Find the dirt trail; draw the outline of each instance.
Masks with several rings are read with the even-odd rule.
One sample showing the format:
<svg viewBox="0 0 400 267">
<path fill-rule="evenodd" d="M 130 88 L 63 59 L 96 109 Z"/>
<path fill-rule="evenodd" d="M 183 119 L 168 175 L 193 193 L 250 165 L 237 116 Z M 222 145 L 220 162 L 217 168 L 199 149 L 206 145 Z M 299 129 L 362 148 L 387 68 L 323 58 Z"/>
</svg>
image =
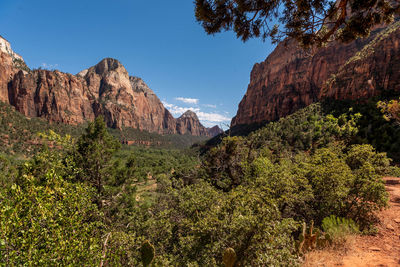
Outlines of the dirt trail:
<svg viewBox="0 0 400 267">
<path fill-rule="evenodd" d="M 349 267 L 389 267 L 400 266 L 400 178 L 389 177 L 385 177 L 386 184 L 386 188 L 390 195 L 389 208 L 379 213 L 380 222 L 378 226 L 378 234 L 375 236 L 358 236 L 351 240 L 343 250 L 339 251 L 330 250 L 312 252 L 306 256 L 306 260 L 303 267 L 320 266 L 328 267 L 332 266 Z"/>
</svg>

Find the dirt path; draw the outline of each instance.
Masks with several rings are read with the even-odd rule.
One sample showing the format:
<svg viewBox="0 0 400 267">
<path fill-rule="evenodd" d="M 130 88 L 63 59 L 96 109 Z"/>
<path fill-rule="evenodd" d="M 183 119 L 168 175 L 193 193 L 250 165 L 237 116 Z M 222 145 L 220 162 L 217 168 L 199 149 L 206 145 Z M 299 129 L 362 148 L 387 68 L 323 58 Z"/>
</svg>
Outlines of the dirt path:
<svg viewBox="0 0 400 267">
<path fill-rule="evenodd" d="M 400 266 L 400 178 L 389 177 L 385 177 L 386 184 L 386 188 L 390 195 L 389 208 L 380 212 L 379 217 L 381 221 L 378 226 L 378 234 L 375 236 L 358 236 L 353 239 L 341 250 L 330 250 L 312 252 L 307 255 L 303 267 L 320 266 L 328 267 L 332 266 L 351 267 L 389 267 Z"/>
</svg>

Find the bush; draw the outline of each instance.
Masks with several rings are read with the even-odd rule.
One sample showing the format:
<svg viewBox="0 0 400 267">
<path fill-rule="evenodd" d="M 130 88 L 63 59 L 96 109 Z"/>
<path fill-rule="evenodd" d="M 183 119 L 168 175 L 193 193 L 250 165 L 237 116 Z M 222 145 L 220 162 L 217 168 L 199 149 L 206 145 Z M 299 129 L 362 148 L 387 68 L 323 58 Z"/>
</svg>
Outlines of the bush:
<svg viewBox="0 0 400 267">
<path fill-rule="evenodd" d="M 314 198 L 312 188 L 309 182 L 304 175 L 304 171 L 298 168 L 298 165 L 288 160 L 281 160 L 280 162 L 273 164 L 268 158 L 260 157 L 250 164 L 246 172 L 246 181 L 253 190 L 262 190 L 263 194 L 275 200 L 277 206 L 284 218 L 293 218 L 300 221 L 305 220 L 309 221 L 313 219 L 315 215 L 310 204 Z"/>
<path fill-rule="evenodd" d="M 346 212 L 342 216 L 354 219 L 359 225 L 362 230 L 369 228 L 372 224 L 377 222 L 375 212 L 383 208 L 387 207 L 388 199 L 388 194 L 381 176 L 388 173 L 390 160 L 387 158 L 385 153 L 376 153 L 374 149 L 371 145 L 353 145 L 344 157 L 346 162 L 351 169 L 354 176 L 349 193 L 346 206 Z"/>
<path fill-rule="evenodd" d="M 335 244 L 340 244 L 344 242 L 349 235 L 353 235 L 359 233 L 359 228 L 355 222 L 351 219 L 341 218 L 334 215 L 331 215 L 331 216 L 324 218 L 322 222 L 322 228 L 327 235 L 328 233 L 332 240 Z"/>
<path fill-rule="evenodd" d="M 351 186 L 352 181 L 354 177 L 349 167 L 339 155 L 335 153 L 334 149 L 323 148 L 316 151 L 314 155 L 309 158 L 304 164 L 300 164 L 300 168 L 305 170 L 305 176 L 311 185 L 313 193 L 312 208 L 314 215 L 314 221 L 318 224 L 322 223 L 322 219 L 332 214 L 339 214 L 344 213 Z"/>
<path fill-rule="evenodd" d="M 293 231 L 297 228 L 295 222 L 291 219 L 282 218 L 279 211 L 273 201 L 261 190 L 254 190 L 240 186 L 227 193 L 221 192 L 205 182 L 201 182 L 175 190 L 162 197 L 158 202 L 165 205 L 156 216 L 155 223 L 149 230 L 149 235 L 153 236 L 151 242 L 156 246 L 156 250 L 180 266 L 218 266 L 222 263 L 223 252 L 229 246 L 236 251 L 238 264 L 245 266 L 294 266 L 296 262 L 294 243 L 292 236 Z"/>
<path fill-rule="evenodd" d="M 400 167 L 396 166 L 392 166 L 390 169 L 389 174 L 394 177 L 400 177 Z"/>
<path fill-rule="evenodd" d="M 63 174 L 62 168 L 63 162 L 57 158 L 44 153 L 36 155 L 35 159 L 24 164 L 17 177 L 17 182 L 0 189 L 0 263 L 4 262 L 11 266 L 27 265 L 34 266 L 52 266 L 56 264 L 67 265 L 97 265 L 101 254 L 100 237 L 102 224 L 99 220 L 101 214 L 91 200 L 95 191 L 84 185 L 71 183 Z M 39 171 L 35 168 L 42 168 L 44 164 L 36 164 L 43 161 L 40 157 L 47 159 L 47 169 Z"/>
</svg>

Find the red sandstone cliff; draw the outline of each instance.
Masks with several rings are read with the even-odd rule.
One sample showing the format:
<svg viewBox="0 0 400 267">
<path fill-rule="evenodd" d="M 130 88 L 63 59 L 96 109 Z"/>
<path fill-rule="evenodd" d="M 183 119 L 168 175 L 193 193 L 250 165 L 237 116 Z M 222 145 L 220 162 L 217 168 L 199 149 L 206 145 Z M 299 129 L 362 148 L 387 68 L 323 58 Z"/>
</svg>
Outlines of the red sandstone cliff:
<svg viewBox="0 0 400 267">
<path fill-rule="evenodd" d="M 258 123 L 275 120 L 310 104 L 328 97 L 338 99 L 358 99 L 367 98 L 378 94 L 382 90 L 400 90 L 400 22 L 398 21 L 386 27 L 377 29 L 371 33 L 370 37 L 347 44 L 332 43 L 325 47 L 320 49 L 312 55 L 306 53 L 296 45 L 295 41 L 287 40 L 279 44 L 263 63 L 255 64 L 251 73 L 250 82 L 246 93 L 239 105 L 237 115 L 232 119 L 231 126 Z"/>
<path fill-rule="evenodd" d="M 175 119 L 165 107 L 151 89 L 139 78 L 130 76 L 124 67 L 119 61 L 109 58 L 104 59 L 96 65 L 75 75 L 64 73 L 59 71 L 37 70 L 32 71 L 28 70 L 21 57 L 13 52 L 8 42 L 0 36 L 0 100 L 14 106 L 19 112 L 29 117 L 43 117 L 50 121 L 71 124 L 79 124 L 92 119 L 101 114 L 109 127 L 118 128 L 129 127 L 161 134 L 187 134 L 203 136 L 213 136 L 215 129 L 209 132 L 199 121 L 196 115 L 187 116 L 183 114 L 181 118 Z"/>
<path fill-rule="evenodd" d="M 23 62 L 22 57 L 15 53 L 11 48 L 10 44 L 7 40 L 0 36 L 0 101 L 8 103 L 8 85 L 7 87 L 8 82 L 19 69 L 16 67 L 20 67 L 19 62 Z"/>
<path fill-rule="evenodd" d="M 200 123 L 198 118 L 196 114 L 192 111 L 188 110 L 180 116 L 177 120 L 177 126 L 176 128 L 179 134 L 189 134 L 201 136 L 205 135 L 209 135 L 209 133 L 207 129 Z"/>
</svg>

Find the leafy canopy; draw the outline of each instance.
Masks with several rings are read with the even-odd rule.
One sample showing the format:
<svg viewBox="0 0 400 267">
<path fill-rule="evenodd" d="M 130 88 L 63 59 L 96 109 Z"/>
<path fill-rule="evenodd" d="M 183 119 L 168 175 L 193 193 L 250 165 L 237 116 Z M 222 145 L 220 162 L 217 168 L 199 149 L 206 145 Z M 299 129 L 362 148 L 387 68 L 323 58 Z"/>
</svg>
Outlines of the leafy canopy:
<svg viewBox="0 0 400 267">
<path fill-rule="evenodd" d="M 378 24 L 391 22 L 400 9 L 399 1 L 381 0 L 339 0 L 335 1 L 325 0 L 315 0 L 311 1 L 305 0 L 195 0 L 195 17 L 209 35 L 225 30 L 233 30 L 239 38 L 245 41 L 250 38 L 259 37 L 264 38 L 271 37 L 273 41 L 277 42 L 285 37 L 292 37 L 304 46 L 321 45 L 330 40 L 351 41 L 360 36 L 367 36 L 372 28 Z"/>
</svg>

